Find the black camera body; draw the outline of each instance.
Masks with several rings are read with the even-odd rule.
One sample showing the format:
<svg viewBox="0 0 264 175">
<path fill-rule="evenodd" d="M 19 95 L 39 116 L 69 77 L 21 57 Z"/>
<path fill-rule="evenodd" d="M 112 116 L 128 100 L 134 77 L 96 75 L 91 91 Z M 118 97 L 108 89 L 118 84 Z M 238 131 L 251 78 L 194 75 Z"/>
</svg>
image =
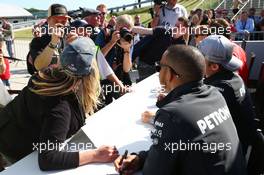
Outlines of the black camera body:
<svg viewBox="0 0 264 175">
<path fill-rule="evenodd" d="M 154 2 L 154 4 L 161 5 L 165 5 L 167 2 L 167 0 L 153 0 Z"/>
<path fill-rule="evenodd" d="M 126 41 L 130 43 L 133 39 L 133 36 L 131 32 L 125 28 L 121 28 L 120 31 L 120 37 L 124 39 Z"/>
</svg>

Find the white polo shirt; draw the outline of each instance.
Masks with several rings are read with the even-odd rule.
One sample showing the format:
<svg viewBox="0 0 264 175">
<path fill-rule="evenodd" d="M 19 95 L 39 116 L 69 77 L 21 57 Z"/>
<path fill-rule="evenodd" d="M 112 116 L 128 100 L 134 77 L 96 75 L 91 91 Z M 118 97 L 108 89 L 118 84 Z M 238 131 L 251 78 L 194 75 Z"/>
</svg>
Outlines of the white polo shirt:
<svg viewBox="0 0 264 175">
<path fill-rule="evenodd" d="M 183 6 L 179 4 L 176 4 L 172 9 L 167 7 L 167 6 L 162 7 L 160 13 L 159 22 L 158 26 L 163 26 L 174 27 L 177 22 L 179 17 L 183 17 L 188 18 L 188 14 L 186 8 Z"/>
</svg>

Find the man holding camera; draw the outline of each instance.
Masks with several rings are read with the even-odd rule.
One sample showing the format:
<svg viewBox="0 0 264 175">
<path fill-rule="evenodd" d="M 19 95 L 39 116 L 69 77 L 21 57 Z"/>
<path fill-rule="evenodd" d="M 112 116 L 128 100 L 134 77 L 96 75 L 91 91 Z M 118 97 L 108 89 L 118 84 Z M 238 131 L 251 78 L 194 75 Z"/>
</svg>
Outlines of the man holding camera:
<svg viewBox="0 0 264 175">
<path fill-rule="evenodd" d="M 108 37 L 104 38 L 100 37 L 102 35 L 99 35 L 95 42 L 98 45 L 102 48 L 101 50 L 102 52 L 105 56 L 109 64 L 113 69 L 120 80 L 126 85 L 131 85 L 131 82 L 128 73 L 130 70 L 132 66 L 131 55 L 131 49 L 133 37 L 130 31 L 132 29 L 133 25 L 133 20 L 131 16 L 129 15 L 122 15 L 117 17 L 116 22 L 116 27 L 115 31 L 111 31 Z"/>
<path fill-rule="evenodd" d="M 42 35 L 41 37 L 34 38 L 31 43 L 30 46 L 29 60 L 31 60 L 32 66 L 33 67 L 35 71 L 40 70 L 49 66 L 55 66 L 58 64 L 59 58 L 58 60 L 59 54 L 63 49 L 64 44 L 63 40 L 65 27 L 68 23 L 68 19 L 70 18 L 67 14 L 67 10 L 65 6 L 60 4 L 54 4 L 49 7 L 48 11 L 47 26 L 46 26 L 41 29 Z"/>
<path fill-rule="evenodd" d="M 177 4 L 177 0 L 154 0 L 155 5 L 154 6 L 154 17 L 151 23 L 151 27 L 153 28 L 157 26 L 165 26 L 174 27 L 177 22 L 179 17 L 183 17 L 188 18 L 188 16 L 186 8 L 184 6 Z"/>
</svg>

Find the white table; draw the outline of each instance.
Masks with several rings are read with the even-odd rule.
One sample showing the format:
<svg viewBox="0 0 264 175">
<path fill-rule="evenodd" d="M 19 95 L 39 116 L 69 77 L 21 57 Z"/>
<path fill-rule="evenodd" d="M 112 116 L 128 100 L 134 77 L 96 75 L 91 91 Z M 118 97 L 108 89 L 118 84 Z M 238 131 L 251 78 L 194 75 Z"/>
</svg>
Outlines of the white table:
<svg viewBox="0 0 264 175">
<path fill-rule="evenodd" d="M 152 126 L 141 122 L 141 113 L 147 110 L 155 111 L 157 109 L 155 105 L 157 94 L 153 91 L 159 87 L 158 74 L 155 74 L 150 77 L 137 84 L 133 87 L 134 91 L 125 95 L 87 119 L 86 124 L 82 129 L 96 146 L 97 147 L 104 145 L 115 145 L 122 155 L 127 148 L 129 152 L 137 152 L 143 150 L 148 150 L 151 144 L 150 133 Z M 75 169 L 60 171 L 52 171 L 46 172 L 40 171 L 38 164 L 37 153 L 34 152 L 16 163 L 0 174 L 7 175 L 13 175 L 17 174 L 22 175 L 48 175 L 55 174 L 62 175 L 60 174 L 71 175 L 75 174 L 82 175 L 80 174 L 99 175 L 116 174 L 113 164 L 92 164 L 79 167 Z"/>
</svg>

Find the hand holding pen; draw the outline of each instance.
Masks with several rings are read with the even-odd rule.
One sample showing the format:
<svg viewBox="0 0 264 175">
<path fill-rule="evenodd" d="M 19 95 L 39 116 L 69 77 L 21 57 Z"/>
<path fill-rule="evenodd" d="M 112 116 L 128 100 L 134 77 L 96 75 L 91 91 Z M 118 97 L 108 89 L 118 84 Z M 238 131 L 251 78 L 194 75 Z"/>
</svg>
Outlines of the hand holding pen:
<svg viewBox="0 0 264 175">
<path fill-rule="evenodd" d="M 114 163 L 116 170 L 116 171 L 120 173 L 120 175 L 131 175 L 135 173 L 135 172 L 139 170 L 140 165 L 139 164 L 139 157 L 136 155 L 128 155 L 128 151 L 126 150 L 124 154 L 116 159 Z"/>
</svg>

